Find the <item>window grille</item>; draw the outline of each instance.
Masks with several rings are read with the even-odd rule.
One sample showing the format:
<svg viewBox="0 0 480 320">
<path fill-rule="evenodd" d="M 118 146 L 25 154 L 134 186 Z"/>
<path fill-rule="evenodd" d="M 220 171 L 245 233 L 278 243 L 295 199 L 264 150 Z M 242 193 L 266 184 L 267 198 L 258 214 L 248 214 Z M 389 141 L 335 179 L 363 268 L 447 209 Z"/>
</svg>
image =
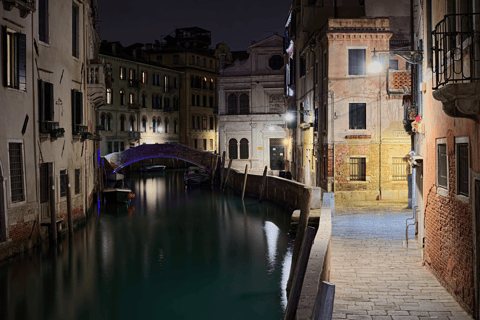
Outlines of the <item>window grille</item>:
<svg viewBox="0 0 480 320">
<path fill-rule="evenodd" d="M 392 179 L 395 181 L 406 181 L 409 173 L 410 173 L 410 166 L 407 157 L 394 157 L 393 160 L 393 172 Z"/>
<path fill-rule="evenodd" d="M 240 114 L 249 114 L 249 96 L 246 94 L 244 93 L 240 95 Z"/>
<path fill-rule="evenodd" d="M 67 190 L 66 181 L 66 170 L 60 170 L 60 197 L 65 197 L 66 195 L 66 188 Z"/>
<path fill-rule="evenodd" d="M 232 159 L 238 159 L 237 144 L 237 140 L 235 139 L 230 139 L 229 142 L 229 158 Z"/>
<path fill-rule="evenodd" d="M 80 192 L 80 169 L 75 169 L 75 194 L 79 194 Z"/>
<path fill-rule="evenodd" d="M 361 158 L 351 157 L 350 160 L 350 181 L 366 181 L 366 160 L 365 158 Z"/>
<path fill-rule="evenodd" d="M 438 144 L 437 147 L 437 183 L 439 187 L 448 188 L 448 170 L 447 163 L 446 144 Z"/>
<path fill-rule="evenodd" d="M 248 140 L 244 138 L 240 140 L 240 159 L 248 159 L 249 157 L 249 147 Z"/>
<path fill-rule="evenodd" d="M 468 143 L 461 143 L 457 145 L 457 193 L 469 197 L 469 190 L 468 157 Z"/>
<path fill-rule="evenodd" d="M 12 202 L 18 202 L 26 200 L 24 194 L 23 170 L 22 147 L 22 143 L 10 143 L 9 146 L 10 173 L 11 189 L 11 196 Z"/>
</svg>

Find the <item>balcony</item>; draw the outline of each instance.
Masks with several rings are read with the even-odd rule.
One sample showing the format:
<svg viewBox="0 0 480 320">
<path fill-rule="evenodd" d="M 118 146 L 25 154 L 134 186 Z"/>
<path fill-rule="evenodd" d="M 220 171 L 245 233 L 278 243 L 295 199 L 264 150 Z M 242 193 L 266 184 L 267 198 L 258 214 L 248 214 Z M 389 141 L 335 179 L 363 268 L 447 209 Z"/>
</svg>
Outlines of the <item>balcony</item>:
<svg viewBox="0 0 480 320">
<path fill-rule="evenodd" d="M 87 126 L 79 124 L 74 124 L 72 130 L 72 134 L 75 135 L 82 135 L 87 132 L 88 128 Z"/>
<path fill-rule="evenodd" d="M 51 121 L 45 120 L 44 121 L 40 121 L 40 133 L 49 134 L 51 138 L 54 138 L 63 137 L 65 132 L 64 128 L 59 128 L 59 122 L 55 121 Z"/>
<path fill-rule="evenodd" d="M 86 69 L 87 73 L 87 86 L 88 98 L 91 102 L 95 108 L 102 106 L 106 104 L 106 93 L 105 76 L 104 69 L 103 65 L 99 64 L 88 64 Z"/>
<path fill-rule="evenodd" d="M 129 80 L 128 81 L 128 87 L 139 89 L 141 88 L 141 80 L 137 79 L 131 79 Z"/>
<path fill-rule="evenodd" d="M 475 120 L 480 113 L 480 81 L 480 55 L 479 32 L 473 29 L 474 20 L 476 22 L 480 20 L 480 13 L 472 14 L 450 14 L 445 16 L 444 19 L 437 24 L 432 32 L 433 40 L 433 59 L 435 75 L 433 81 L 433 97 L 437 100 L 442 102 L 444 112 L 451 117 L 467 118 Z"/>
<path fill-rule="evenodd" d="M 141 132 L 139 131 L 129 131 L 129 140 L 133 139 L 135 140 L 139 140 L 141 136 Z"/>
<path fill-rule="evenodd" d="M 27 17 L 29 13 L 34 12 L 36 11 L 35 0 L 3 0 L 3 2 L 4 10 L 9 11 L 10 11 L 15 7 L 17 7 L 20 11 L 20 15 L 23 19 Z"/>
<path fill-rule="evenodd" d="M 140 110 L 141 108 L 141 104 L 137 103 L 129 103 L 128 105 L 128 109 L 133 110 Z"/>
</svg>

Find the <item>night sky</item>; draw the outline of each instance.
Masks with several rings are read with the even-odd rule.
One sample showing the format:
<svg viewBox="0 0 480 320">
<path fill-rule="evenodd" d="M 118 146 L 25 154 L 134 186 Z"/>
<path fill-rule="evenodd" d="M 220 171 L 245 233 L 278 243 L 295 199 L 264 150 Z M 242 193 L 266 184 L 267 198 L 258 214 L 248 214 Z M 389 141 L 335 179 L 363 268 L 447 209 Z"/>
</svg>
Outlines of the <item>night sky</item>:
<svg viewBox="0 0 480 320">
<path fill-rule="evenodd" d="M 144 43 L 153 42 L 170 33 L 176 28 L 190 27 L 197 26 L 211 31 L 212 39 L 211 47 L 215 48 L 216 44 L 223 41 L 229 45 L 232 50 L 246 50 L 252 40 L 259 41 L 271 35 L 276 31 L 282 36 L 287 16 L 292 0 L 244 0 L 240 1 L 224 0 L 138 0 L 134 1 L 124 0 L 98 0 L 100 28 L 100 35 L 102 40 L 119 41 L 125 46 L 138 42 Z"/>
</svg>

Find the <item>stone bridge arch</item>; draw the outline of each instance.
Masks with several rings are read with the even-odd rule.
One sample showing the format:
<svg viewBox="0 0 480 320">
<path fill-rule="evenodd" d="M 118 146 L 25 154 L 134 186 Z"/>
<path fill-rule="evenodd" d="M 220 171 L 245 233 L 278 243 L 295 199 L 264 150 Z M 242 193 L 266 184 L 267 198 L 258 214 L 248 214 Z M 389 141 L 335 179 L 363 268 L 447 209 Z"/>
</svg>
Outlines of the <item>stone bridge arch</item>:
<svg viewBox="0 0 480 320">
<path fill-rule="evenodd" d="M 218 155 L 209 152 L 197 150 L 181 144 L 173 143 L 167 144 L 145 144 L 119 152 L 110 154 L 103 157 L 106 173 L 111 174 L 116 172 L 132 163 L 146 159 L 157 158 L 172 158 L 187 161 L 197 166 L 204 168 L 211 174 L 212 166 L 216 166 Z"/>
</svg>

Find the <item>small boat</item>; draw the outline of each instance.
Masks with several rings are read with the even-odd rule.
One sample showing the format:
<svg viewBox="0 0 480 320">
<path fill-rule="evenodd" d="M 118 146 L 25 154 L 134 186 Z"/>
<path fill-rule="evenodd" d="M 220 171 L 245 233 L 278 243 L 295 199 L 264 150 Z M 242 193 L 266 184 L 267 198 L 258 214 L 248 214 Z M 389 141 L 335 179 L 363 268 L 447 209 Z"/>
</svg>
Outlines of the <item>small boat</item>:
<svg viewBox="0 0 480 320">
<path fill-rule="evenodd" d="M 140 167 L 140 171 L 144 172 L 148 172 L 163 171 L 166 169 L 166 166 L 162 165 L 153 165 L 149 166 L 142 166 Z"/>
<path fill-rule="evenodd" d="M 185 185 L 199 185 L 210 184 L 211 182 L 211 178 L 210 174 L 200 167 L 189 167 L 187 171 L 185 172 L 184 177 L 184 181 Z"/>
<path fill-rule="evenodd" d="M 133 194 L 131 190 L 127 188 L 108 188 L 103 190 L 103 194 L 107 202 L 112 204 L 115 203 L 128 203 L 131 199 L 131 195 L 129 194 Z"/>
</svg>

